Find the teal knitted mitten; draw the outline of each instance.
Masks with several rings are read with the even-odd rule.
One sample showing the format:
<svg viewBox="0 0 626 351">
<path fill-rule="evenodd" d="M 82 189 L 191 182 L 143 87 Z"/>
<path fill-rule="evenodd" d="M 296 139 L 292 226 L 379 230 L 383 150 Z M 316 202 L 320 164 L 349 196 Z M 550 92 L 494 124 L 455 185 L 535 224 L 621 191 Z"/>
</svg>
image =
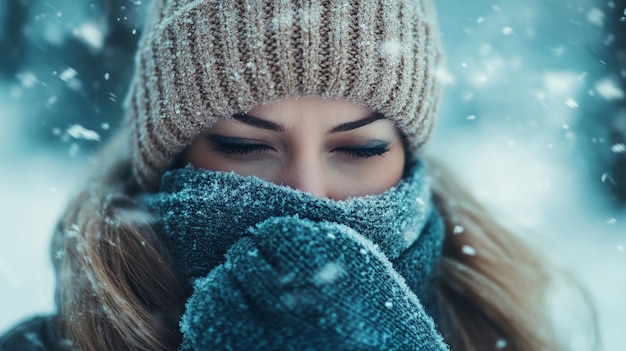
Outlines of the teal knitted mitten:
<svg viewBox="0 0 626 351">
<path fill-rule="evenodd" d="M 407 286 L 404 280 L 394 269 L 389 261 L 372 242 L 349 227 L 331 222 L 315 222 L 294 217 L 269 218 L 250 230 L 249 236 L 239 239 L 228 251 L 226 262 L 216 267 L 205 277 L 196 280 L 193 294 L 188 301 L 181 324 L 184 340 L 182 350 L 415 350 L 438 351 L 449 350 L 416 296 Z"/>
</svg>

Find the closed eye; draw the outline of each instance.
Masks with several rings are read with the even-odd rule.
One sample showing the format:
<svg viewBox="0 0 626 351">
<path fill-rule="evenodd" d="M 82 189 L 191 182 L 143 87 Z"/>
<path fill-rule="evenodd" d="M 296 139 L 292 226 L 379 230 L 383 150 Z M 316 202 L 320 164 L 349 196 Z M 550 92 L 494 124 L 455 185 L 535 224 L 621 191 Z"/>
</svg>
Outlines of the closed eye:
<svg viewBox="0 0 626 351">
<path fill-rule="evenodd" d="M 212 134 L 205 137 L 210 141 L 212 149 L 218 152 L 227 155 L 240 156 L 259 153 L 266 151 L 273 150 L 270 146 L 248 139 L 236 137 L 232 137 L 216 134 Z"/>
<path fill-rule="evenodd" d="M 389 147 L 390 143 L 385 141 L 377 141 L 370 144 L 355 146 L 349 146 L 337 147 L 333 149 L 333 151 L 342 153 L 348 156 L 358 159 L 369 158 L 383 155 L 389 151 Z"/>
</svg>

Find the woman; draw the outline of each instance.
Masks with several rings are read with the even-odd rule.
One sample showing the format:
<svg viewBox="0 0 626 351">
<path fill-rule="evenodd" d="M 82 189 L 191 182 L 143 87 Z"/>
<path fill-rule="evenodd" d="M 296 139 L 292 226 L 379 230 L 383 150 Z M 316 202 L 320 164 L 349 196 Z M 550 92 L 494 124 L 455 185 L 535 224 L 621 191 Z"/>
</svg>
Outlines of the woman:
<svg viewBox="0 0 626 351">
<path fill-rule="evenodd" d="M 433 6 L 430 0 L 404 1 L 369 0 L 357 1 L 214 1 L 153 0 L 136 59 L 136 72 L 127 101 L 126 125 L 101 153 L 95 174 L 69 206 L 53 237 L 52 252 L 57 282 L 57 316 L 30 320 L 7 334 L 0 345 L 8 349 L 151 350 L 261 349 L 422 350 L 562 350 L 543 303 L 550 277 L 549 267 L 535 252 L 501 226 L 433 161 L 426 166 L 421 150 L 434 125 L 439 86 L 435 72 L 442 56 Z"/>
</svg>

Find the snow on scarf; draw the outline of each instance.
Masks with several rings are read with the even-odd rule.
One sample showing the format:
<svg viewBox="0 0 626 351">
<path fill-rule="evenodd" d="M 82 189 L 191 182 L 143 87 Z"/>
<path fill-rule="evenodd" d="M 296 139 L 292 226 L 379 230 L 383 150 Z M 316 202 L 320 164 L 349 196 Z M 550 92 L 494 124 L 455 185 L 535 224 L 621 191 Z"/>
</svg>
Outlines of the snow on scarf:
<svg viewBox="0 0 626 351">
<path fill-rule="evenodd" d="M 160 192 L 144 199 L 146 206 L 162 219 L 167 244 L 179 274 L 194 287 L 180 325 L 183 336 L 182 350 L 448 350 L 428 313 L 432 275 L 440 255 L 444 224 L 432 203 L 428 179 L 422 162 L 416 162 L 407 176 L 395 187 L 381 194 L 336 201 L 322 198 L 253 177 L 244 177 L 231 173 L 200 170 L 189 167 L 172 170 L 163 176 Z"/>
</svg>

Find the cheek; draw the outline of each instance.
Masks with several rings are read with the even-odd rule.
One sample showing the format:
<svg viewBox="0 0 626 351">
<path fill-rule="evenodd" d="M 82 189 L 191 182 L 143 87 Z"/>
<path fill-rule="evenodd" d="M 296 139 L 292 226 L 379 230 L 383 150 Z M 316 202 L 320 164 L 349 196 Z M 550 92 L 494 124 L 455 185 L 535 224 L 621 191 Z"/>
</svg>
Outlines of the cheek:
<svg viewBox="0 0 626 351">
<path fill-rule="evenodd" d="M 185 166 L 189 164 L 197 168 L 214 169 L 216 161 L 214 157 L 212 157 L 211 152 L 208 145 L 204 141 L 200 140 L 196 140 L 183 151 L 181 155 L 181 165 Z"/>
<path fill-rule="evenodd" d="M 376 188 L 371 190 L 375 193 L 381 193 L 396 185 L 401 180 L 404 170 L 405 158 L 404 151 L 399 148 L 389 154 L 381 164 L 377 165 L 376 169 L 371 172 L 370 175 L 364 175 L 372 181 L 372 186 Z"/>
<path fill-rule="evenodd" d="M 400 147 L 388 152 L 384 157 L 374 158 L 367 162 L 357 166 L 352 166 L 349 171 L 345 168 L 340 172 L 336 172 L 335 176 L 339 178 L 336 183 L 338 186 L 335 190 L 334 198 L 340 199 L 344 199 L 349 197 L 380 194 L 393 187 L 401 180 L 404 172 L 405 158 L 404 150 Z"/>
</svg>

